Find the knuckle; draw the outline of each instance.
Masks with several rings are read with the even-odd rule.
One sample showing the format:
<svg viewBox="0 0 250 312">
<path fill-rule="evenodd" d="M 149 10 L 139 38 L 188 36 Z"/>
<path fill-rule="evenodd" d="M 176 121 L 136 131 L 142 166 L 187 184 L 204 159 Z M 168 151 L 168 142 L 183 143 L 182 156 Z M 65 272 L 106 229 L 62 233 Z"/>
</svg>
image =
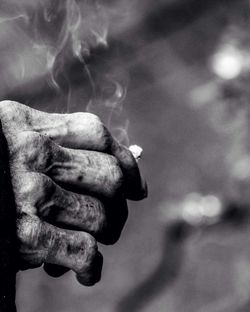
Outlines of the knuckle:
<svg viewBox="0 0 250 312">
<path fill-rule="evenodd" d="M 81 129 L 85 129 L 86 132 L 86 127 L 87 125 L 87 130 L 90 134 L 92 142 L 94 148 L 100 151 L 105 151 L 110 148 L 111 144 L 111 137 L 108 131 L 105 126 L 101 120 L 97 115 L 90 113 L 86 113 L 78 112 L 80 113 L 76 113 L 72 114 L 70 119 L 69 119 L 67 128 L 70 129 L 70 134 L 74 133 L 74 131 L 78 132 L 80 128 Z"/>
<path fill-rule="evenodd" d="M 49 138 L 49 137 L 43 135 L 37 132 L 31 131 L 22 131 L 19 136 L 21 143 L 24 147 L 26 147 L 30 145 L 32 146 L 36 145 L 43 146 L 49 146 L 51 141 Z"/>
<path fill-rule="evenodd" d="M 29 198 L 29 195 L 32 194 L 37 191 L 37 187 L 40 186 L 37 176 L 35 173 L 30 173 L 30 174 L 25 176 L 25 183 L 22 183 L 22 180 L 18 181 L 20 182 L 19 187 L 19 191 L 24 198 Z"/>
<path fill-rule="evenodd" d="M 36 247 L 38 243 L 38 239 L 40 231 L 40 222 L 38 218 L 27 214 L 21 214 L 17 220 L 17 236 L 20 243 L 32 247 Z"/>
<path fill-rule="evenodd" d="M 95 124 L 101 123 L 101 119 L 96 115 L 92 113 L 78 113 L 80 114 L 84 114 L 87 119 L 91 122 Z"/>
<path fill-rule="evenodd" d="M 13 132 L 17 130 L 18 129 L 12 127 L 13 123 L 17 125 L 19 130 L 27 130 L 29 127 L 31 123 L 31 113 L 30 115 L 31 110 L 30 108 L 24 105 L 14 101 L 6 100 L 0 102 L 0 117 L 2 121 L 3 125 L 4 128 Z"/>
<path fill-rule="evenodd" d="M 94 130 L 95 134 L 96 134 L 96 138 L 99 144 L 99 149 L 103 151 L 104 151 L 110 148 L 111 142 L 111 137 L 107 129 L 99 117 L 93 114 L 90 114 L 90 121 Z"/>
<path fill-rule="evenodd" d="M 97 251 L 97 245 L 96 241 L 94 237 L 90 235 L 87 235 L 87 243 L 88 257 L 92 258 L 93 257 L 94 257 Z"/>
<path fill-rule="evenodd" d="M 91 263 L 93 259 L 94 258 L 97 251 L 97 243 L 94 237 L 90 235 L 87 235 L 86 244 L 87 258 L 87 262 Z"/>
<path fill-rule="evenodd" d="M 47 253 L 43 251 L 40 245 L 41 222 L 37 217 L 31 216 L 27 214 L 23 214 L 19 216 L 16 223 L 17 225 L 17 237 L 19 249 L 20 259 L 20 267 L 25 266 L 23 267 L 30 268 L 39 267 L 44 261 Z"/>
<path fill-rule="evenodd" d="M 17 208 L 19 212 L 26 212 L 31 214 L 35 214 L 39 211 L 46 201 L 50 201 L 55 191 L 55 187 L 52 181 L 46 176 L 42 174 L 36 173 L 27 173 L 23 175 L 18 175 L 14 180 L 13 187 L 15 195 Z M 25 180 L 25 183 L 22 182 Z"/>
<path fill-rule="evenodd" d="M 30 131 L 24 131 L 17 135 L 14 141 L 11 145 L 11 158 L 15 158 L 18 162 L 25 165 L 31 169 L 40 171 L 41 170 L 46 169 L 46 167 L 50 165 L 52 152 L 52 146 L 51 142 L 49 138 L 38 133 Z"/>
<path fill-rule="evenodd" d="M 32 152 L 34 153 L 37 150 L 35 149 L 30 147 L 33 147 L 37 145 L 38 137 L 36 134 L 36 133 L 29 131 L 21 131 L 21 132 L 13 136 L 11 141 L 11 151 L 12 155 L 16 155 L 19 154 L 23 156 L 28 156 L 28 154 Z"/>
<path fill-rule="evenodd" d="M 33 194 L 42 192 L 45 194 L 47 194 L 53 185 L 53 183 L 50 179 L 50 178 L 43 174 L 36 173 L 32 173 L 34 174 L 31 174 L 29 179 L 30 181 L 30 188 L 27 189 L 27 191 Z"/>
<path fill-rule="evenodd" d="M 91 268 L 95 258 L 98 251 L 97 243 L 94 237 L 87 233 L 84 233 L 84 236 L 82 237 L 83 241 L 81 244 L 81 247 L 80 247 L 84 255 L 79 257 L 80 261 L 77 261 L 76 266 L 76 270 L 78 273 L 82 273 L 87 271 Z"/>
<path fill-rule="evenodd" d="M 12 101 L 8 100 L 5 100 L 0 102 L 0 113 L 1 117 L 7 116 L 8 115 L 12 115 L 15 110 L 16 106 L 16 103 Z"/>
<path fill-rule="evenodd" d="M 14 177 L 12 182 L 16 200 L 17 206 L 22 211 L 33 204 L 33 202 L 32 198 L 37 191 L 37 187 L 40 185 L 37 183 L 36 174 L 34 173 L 31 173 L 27 174 L 18 174 Z M 22 182 L 25 181 L 25 183 Z"/>
<path fill-rule="evenodd" d="M 30 131 L 21 131 L 17 136 L 18 142 L 17 147 L 19 147 L 19 149 L 28 149 L 28 151 L 30 150 L 30 146 L 36 146 L 39 142 L 40 135 L 37 133 Z"/>
<path fill-rule="evenodd" d="M 104 205 L 98 199 L 94 199 L 94 203 L 92 198 L 90 199 L 89 199 L 85 197 L 84 204 L 82 204 L 86 207 L 87 205 L 87 211 L 88 215 L 86 221 L 86 215 L 85 218 L 86 225 L 90 233 L 93 233 L 94 236 L 101 234 L 105 229 L 106 227 L 106 217 Z"/>
<path fill-rule="evenodd" d="M 72 114 L 71 115 L 72 119 L 69 120 L 69 122 L 72 122 L 77 124 L 81 124 L 82 122 L 87 120 L 89 125 L 93 127 L 97 127 L 96 126 L 102 123 L 100 118 L 96 115 L 91 113 L 81 112 L 77 112 Z"/>
</svg>

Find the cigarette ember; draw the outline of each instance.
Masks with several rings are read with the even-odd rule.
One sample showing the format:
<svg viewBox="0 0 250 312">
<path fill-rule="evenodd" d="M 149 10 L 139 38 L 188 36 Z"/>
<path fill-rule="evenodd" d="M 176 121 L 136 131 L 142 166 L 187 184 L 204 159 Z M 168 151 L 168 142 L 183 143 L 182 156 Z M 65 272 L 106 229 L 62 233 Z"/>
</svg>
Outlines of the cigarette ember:
<svg viewBox="0 0 250 312">
<path fill-rule="evenodd" d="M 140 159 L 143 152 L 143 150 L 140 146 L 136 145 L 131 145 L 129 148 L 129 149 L 133 155 L 137 162 Z"/>
</svg>

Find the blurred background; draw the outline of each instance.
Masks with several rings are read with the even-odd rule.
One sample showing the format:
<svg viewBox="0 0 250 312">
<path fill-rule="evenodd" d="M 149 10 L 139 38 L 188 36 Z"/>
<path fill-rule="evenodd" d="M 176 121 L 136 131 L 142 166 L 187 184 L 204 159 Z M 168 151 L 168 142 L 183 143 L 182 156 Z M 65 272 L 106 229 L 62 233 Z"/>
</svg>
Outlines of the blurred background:
<svg viewBox="0 0 250 312">
<path fill-rule="evenodd" d="M 126 145 L 137 143 L 145 149 L 140 165 L 149 183 L 149 198 L 145 201 L 137 203 L 130 202 L 130 216 L 122 237 L 114 247 L 99 246 L 105 258 L 102 282 L 91 288 L 82 287 L 76 281 L 72 272 L 59 279 L 50 278 L 40 269 L 17 273 L 17 306 L 19 312 L 123 312 L 127 311 L 160 312 L 240 312 L 249 311 L 250 299 L 250 128 L 250 31 L 250 0 L 129 0 L 20 0 L 0 0 L 0 99 L 12 99 L 41 110 L 60 113 L 80 111 L 88 111 L 98 114 L 108 126 L 116 138 Z"/>
</svg>

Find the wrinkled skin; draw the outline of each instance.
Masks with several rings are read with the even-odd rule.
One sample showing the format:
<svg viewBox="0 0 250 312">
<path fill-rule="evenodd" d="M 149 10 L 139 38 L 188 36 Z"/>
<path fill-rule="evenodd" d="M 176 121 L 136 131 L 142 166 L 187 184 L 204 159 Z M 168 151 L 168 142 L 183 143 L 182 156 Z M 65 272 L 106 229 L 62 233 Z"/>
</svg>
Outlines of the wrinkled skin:
<svg viewBox="0 0 250 312">
<path fill-rule="evenodd" d="M 34 110 L 16 102 L 5 101 L 0 103 L 0 118 L 5 136 L 8 144 L 11 178 L 17 210 L 17 233 L 20 259 L 19 266 L 21 270 L 38 267 L 44 264 L 45 271 L 52 276 L 59 276 L 71 269 L 76 272 L 77 280 L 84 285 L 92 285 L 100 280 L 102 265 L 102 256 L 98 250 L 97 241 L 106 244 L 112 244 L 117 242 L 128 215 L 126 199 L 139 200 L 147 196 L 146 186 L 142 179 L 136 162 L 129 150 L 116 142 L 101 122 L 97 116 L 87 113 L 61 114 L 50 114 Z"/>
</svg>

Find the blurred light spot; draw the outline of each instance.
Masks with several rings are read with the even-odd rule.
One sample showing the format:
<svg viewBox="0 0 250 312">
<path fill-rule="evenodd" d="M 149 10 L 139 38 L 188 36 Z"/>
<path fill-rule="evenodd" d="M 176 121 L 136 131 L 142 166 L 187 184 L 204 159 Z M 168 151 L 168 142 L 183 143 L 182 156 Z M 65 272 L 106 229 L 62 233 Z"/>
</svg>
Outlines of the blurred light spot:
<svg viewBox="0 0 250 312">
<path fill-rule="evenodd" d="M 217 218 L 222 212 L 222 204 L 218 197 L 211 195 L 209 195 L 202 198 L 201 203 L 202 212 L 205 217 L 212 218 Z"/>
<path fill-rule="evenodd" d="M 213 195 L 202 196 L 201 194 L 196 193 L 192 193 L 187 195 L 183 202 L 182 215 L 183 219 L 188 223 L 194 226 L 201 225 L 207 225 L 212 224 L 217 221 L 220 217 L 222 213 L 223 208 L 222 203 L 219 198 Z"/>
<path fill-rule="evenodd" d="M 224 79 L 232 79 L 237 77 L 241 72 L 243 68 L 243 56 L 240 52 L 239 50 L 232 46 L 225 46 L 215 54 L 212 59 L 212 69 L 215 74 L 220 77 Z"/>
<path fill-rule="evenodd" d="M 188 223 L 193 225 L 197 225 L 201 223 L 202 221 L 202 217 L 200 203 L 201 197 L 200 195 L 196 193 L 191 193 L 193 194 L 189 194 L 185 199 L 183 205 L 183 211 L 182 216 L 184 220 Z"/>
</svg>

